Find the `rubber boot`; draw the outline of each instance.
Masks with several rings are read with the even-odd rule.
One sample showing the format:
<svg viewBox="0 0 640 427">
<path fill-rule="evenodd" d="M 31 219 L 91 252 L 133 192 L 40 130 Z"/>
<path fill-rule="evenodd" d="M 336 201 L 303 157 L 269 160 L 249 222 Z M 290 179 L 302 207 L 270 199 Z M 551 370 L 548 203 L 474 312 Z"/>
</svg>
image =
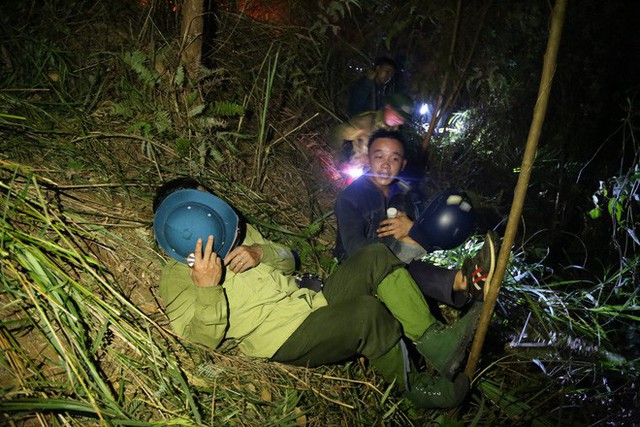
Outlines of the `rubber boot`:
<svg viewBox="0 0 640 427">
<path fill-rule="evenodd" d="M 410 391 L 404 393 L 404 397 L 408 398 L 415 407 L 427 409 L 442 409 L 455 407 L 461 404 L 468 392 L 469 388 L 469 380 L 465 374 L 459 374 L 452 382 L 443 377 L 435 378 L 422 373 L 417 376 L 411 378 Z"/>
<path fill-rule="evenodd" d="M 461 318 L 452 325 L 446 326 L 439 322 L 431 325 L 416 343 L 417 349 L 434 368 L 444 377 L 449 380 L 453 379 L 460 365 L 466 354 L 467 348 L 473 337 L 480 316 L 482 312 L 483 305 L 476 301 L 466 315 Z"/>
<path fill-rule="evenodd" d="M 408 375 L 412 369 L 407 350 L 403 341 L 401 340 L 390 350 L 385 354 L 375 359 L 370 359 L 370 363 L 379 374 L 390 384 L 395 383 L 395 389 L 405 393 L 409 390 Z"/>
<path fill-rule="evenodd" d="M 441 377 L 435 378 L 424 373 L 417 373 L 411 365 L 404 342 L 400 340 L 390 351 L 378 358 L 369 360 L 373 367 L 388 383 L 395 385 L 394 389 L 405 398 L 409 399 L 415 407 L 428 409 L 441 408 L 448 408 L 458 406 L 463 400 L 468 392 L 469 382 L 466 376 L 462 374 L 457 376 L 454 382 Z"/>
</svg>

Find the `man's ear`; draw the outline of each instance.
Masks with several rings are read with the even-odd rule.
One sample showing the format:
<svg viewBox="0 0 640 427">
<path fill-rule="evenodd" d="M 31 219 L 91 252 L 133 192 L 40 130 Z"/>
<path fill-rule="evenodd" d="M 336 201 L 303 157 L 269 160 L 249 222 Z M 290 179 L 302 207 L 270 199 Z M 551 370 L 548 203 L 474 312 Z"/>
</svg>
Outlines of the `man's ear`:
<svg viewBox="0 0 640 427">
<path fill-rule="evenodd" d="M 403 169 L 405 168 L 407 163 L 407 159 L 404 159 L 402 163 L 402 164 L 401 170 L 405 170 Z"/>
</svg>

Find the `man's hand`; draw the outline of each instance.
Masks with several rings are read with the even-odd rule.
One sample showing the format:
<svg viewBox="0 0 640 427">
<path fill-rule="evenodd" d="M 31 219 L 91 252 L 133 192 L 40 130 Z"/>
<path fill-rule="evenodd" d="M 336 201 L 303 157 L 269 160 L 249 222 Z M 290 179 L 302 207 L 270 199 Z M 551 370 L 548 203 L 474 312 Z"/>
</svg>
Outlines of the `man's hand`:
<svg viewBox="0 0 640 427">
<path fill-rule="evenodd" d="M 190 270 L 190 276 L 195 285 L 199 287 L 210 287 L 219 285 L 222 275 L 222 264 L 220 259 L 217 254 L 213 250 L 213 236 L 209 236 L 203 256 L 202 253 L 202 239 L 198 239 L 195 249 L 195 258 L 193 267 Z"/>
<path fill-rule="evenodd" d="M 379 238 L 388 237 L 390 236 L 398 240 L 402 239 L 408 236 L 408 234 L 413 225 L 413 221 L 403 212 L 399 211 L 396 218 L 386 219 L 380 222 L 379 228 L 376 230 Z"/>
<path fill-rule="evenodd" d="M 262 259 L 263 253 L 262 248 L 257 245 L 246 246 L 242 245 L 235 248 L 224 258 L 224 263 L 229 269 L 235 273 L 240 273 L 245 271 L 258 265 Z"/>
</svg>

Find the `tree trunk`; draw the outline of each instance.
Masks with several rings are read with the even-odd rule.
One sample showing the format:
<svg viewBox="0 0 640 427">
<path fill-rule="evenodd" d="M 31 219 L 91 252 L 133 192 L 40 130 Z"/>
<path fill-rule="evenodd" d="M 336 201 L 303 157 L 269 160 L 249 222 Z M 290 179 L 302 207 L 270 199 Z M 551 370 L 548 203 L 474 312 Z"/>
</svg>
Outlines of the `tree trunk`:
<svg viewBox="0 0 640 427">
<path fill-rule="evenodd" d="M 193 79 L 197 77 L 202 55 L 202 46 L 203 42 L 202 38 L 204 27 L 204 21 L 203 17 L 204 11 L 204 0 L 185 0 L 182 8 L 181 35 L 182 43 L 181 62 L 185 69 L 189 78 Z"/>
</svg>

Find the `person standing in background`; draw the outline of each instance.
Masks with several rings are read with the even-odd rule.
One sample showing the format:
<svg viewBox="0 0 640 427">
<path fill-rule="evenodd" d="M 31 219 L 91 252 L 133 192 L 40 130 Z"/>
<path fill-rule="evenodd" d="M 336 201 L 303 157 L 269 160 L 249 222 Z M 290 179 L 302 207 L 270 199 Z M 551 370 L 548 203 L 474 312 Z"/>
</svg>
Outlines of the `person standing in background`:
<svg viewBox="0 0 640 427">
<path fill-rule="evenodd" d="M 352 117 L 366 111 L 373 111 L 381 109 L 383 105 L 383 100 L 386 90 L 386 86 L 392 79 L 397 70 L 397 65 L 393 60 L 387 57 L 381 57 L 375 61 L 373 69 L 368 70 L 367 74 L 356 81 L 351 89 L 347 110 L 348 116 Z"/>
</svg>

